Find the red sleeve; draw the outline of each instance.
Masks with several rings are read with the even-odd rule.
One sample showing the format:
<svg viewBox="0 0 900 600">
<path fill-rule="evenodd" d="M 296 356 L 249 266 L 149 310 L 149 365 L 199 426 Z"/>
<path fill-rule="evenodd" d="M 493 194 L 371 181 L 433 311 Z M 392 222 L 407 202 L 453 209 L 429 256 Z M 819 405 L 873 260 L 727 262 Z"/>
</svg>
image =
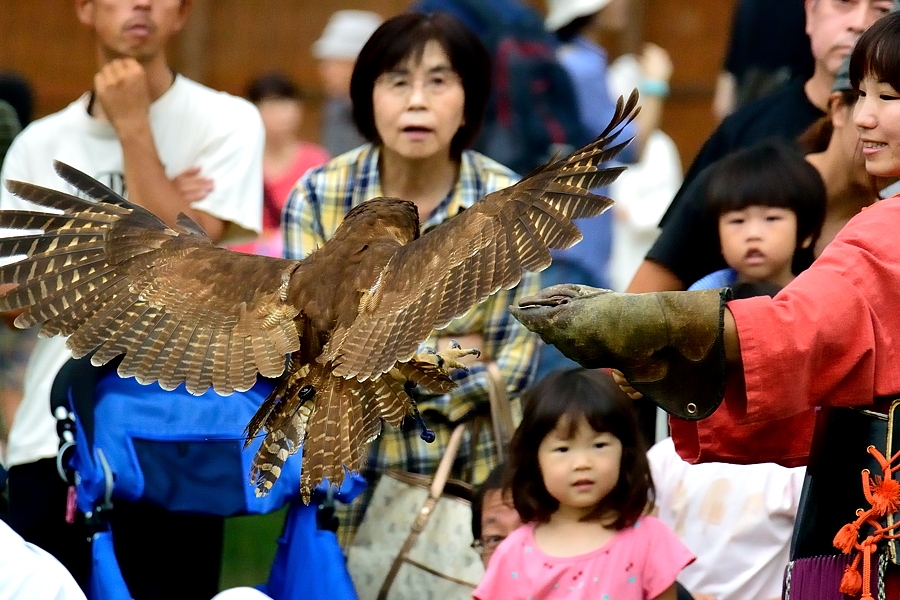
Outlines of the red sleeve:
<svg viewBox="0 0 900 600">
<path fill-rule="evenodd" d="M 789 466 L 802 465 L 811 440 L 815 406 L 860 406 L 872 404 L 874 397 L 895 394 L 900 390 L 900 366 L 891 334 L 900 335 L 900 247 L 895 240 L 900 221 L 900 201 L 897 197 L 875 204 L 852 219 L 810 268 L 799 276 L 774 298 L 761 297 L 735 301 L 728 304 L 737 325 L 743 363 L 743 387 L 739 377 L 730 378 L 724 402 L 709 419 L 691 423 L 671 419 L 672 433 L 679 455 L 690 461 L 760 462 L 768 460 Z"/>
</svg>

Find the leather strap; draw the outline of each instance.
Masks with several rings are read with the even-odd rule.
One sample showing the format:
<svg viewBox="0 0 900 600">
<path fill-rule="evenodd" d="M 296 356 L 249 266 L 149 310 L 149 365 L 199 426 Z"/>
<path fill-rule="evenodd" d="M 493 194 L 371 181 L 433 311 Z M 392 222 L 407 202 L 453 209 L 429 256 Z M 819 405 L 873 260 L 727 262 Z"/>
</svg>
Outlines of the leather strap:
<svg viewBox="0 0 900 600">
<path fill-rule="evenodd" d="M 395 558 L 377 596 L 378 600 L 386 600 L 391 587 L 403 563 L 408 561 L 407 555 L 413 547 L 419 535 L 425 528 L 442 494 L 460 447 L 465 425 L 457 425 L 450 436 L 445 452 L 439 464 L 429 490 L 429 495 L 417 514 L 410 531 L 399 552 Z M 465 583 L 455 579 L 449 578 L 458 583 Z M 441 574 L 435 574 L 442 577 L 447 578 Z"/>
<path fill-rule="evenodd" d="M 515 428 L 513 421 L 509 398 L 507 394 L 505 381 L 499 367 L 495 361 L 488 361 L 485 365 L 488 376 L 488 387 L 492 427 L 497 449 L 498 459 L 501 463 L 506 461 L 508 452 L 508 445 Z"/>
</svg>

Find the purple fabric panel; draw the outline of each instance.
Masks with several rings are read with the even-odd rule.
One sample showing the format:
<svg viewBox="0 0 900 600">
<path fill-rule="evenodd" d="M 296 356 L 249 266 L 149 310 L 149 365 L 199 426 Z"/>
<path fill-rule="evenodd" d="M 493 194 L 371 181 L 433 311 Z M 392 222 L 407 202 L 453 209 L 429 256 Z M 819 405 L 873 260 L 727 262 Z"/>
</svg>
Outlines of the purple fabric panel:
<svg viewBox="0 0 900 600">
<path fill-rule="evenodd" d="M 798 559 L 793 561 L 786 571 L 783 596 L 784 600 L 848 600 L 848 596 L 839 592 L 840 583 L 845 569 L 852 561 L 852 555 L 835 555 Z M 878 560 L 877 555 L 872 557 L 872 563 L 871 567 L 873 577 L 871 588 L 873 594 L 877 599 L 878 579 Z M 862 564 L 860 564 L 860 573 L 862 573 Z"/>
</svg>

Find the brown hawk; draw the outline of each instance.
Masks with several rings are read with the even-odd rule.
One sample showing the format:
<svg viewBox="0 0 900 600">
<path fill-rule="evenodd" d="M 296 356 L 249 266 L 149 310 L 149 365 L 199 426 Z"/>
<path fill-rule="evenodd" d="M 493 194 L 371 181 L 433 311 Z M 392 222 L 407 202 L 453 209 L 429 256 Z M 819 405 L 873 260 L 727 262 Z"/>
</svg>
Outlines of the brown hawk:
<svg viewBox="0 0 900 600">
<path fill-rule="evenodd" d="M 251 481 L 263 495 L 271 489 L 287 457 L 303 445 L 301 484 L 304 500 L 323 478 L 339 486 L 346 470 L 359 470 L 367 443 L 379 435 L 384 421 L 398 427 L 407 415 L 418 416 L 406 386 L 417 385 L 440 394 L 454 388 L 446 369 L 416 352 L 429 335 L 500 289 L 513 288 L 525 270 L 540 271 L 552 262 L 548 248 L 568 248 L 583 237 L 571 219 L 597 216 L 613 203 L 587 190 L 610 184 L 625 167 L 599 167 L 618 153 L 629 141 L 614 143 L 622 127 L 638 114 L 636 92 L 626 102 L 620 99 L 613 119 L 598 139 L 564 159 L 547 163 L 514 185 L 490 194 L 462 213 L 420 237 L 418 212 L 414 203 L 394 198 L 374 198 L 352 209 L 327 244 L 300 261 L 243 254 L 216 247 L 198 225 L 182 214 L 174 228 L 81 172 L 56 162 L 58 174 L 92 201 L 23 182 L 7 181 L 11 193 L 58 212 L 0 211 L 0 228 L 27 230 L 20 236 L 0 239 L 0 257 L 27 257 L 0 268 L 0 284 L 19 284 L 0 299 L 0 311 L 24 309 L 14 323 L 23 329 L 40 323 L 42 336 L 64 335 L 74 357 L 92 354 L 96 366 L 124 354 L 117 373 L 172 390 L 183 382 L 191 393 L 199 394 L 210 388 L 223 395 L 253 387 L 258 373 L 278 383 L 245 429 L 248 442 L 262 430 L 266 437 L 252 464 Z"/>
</svg>

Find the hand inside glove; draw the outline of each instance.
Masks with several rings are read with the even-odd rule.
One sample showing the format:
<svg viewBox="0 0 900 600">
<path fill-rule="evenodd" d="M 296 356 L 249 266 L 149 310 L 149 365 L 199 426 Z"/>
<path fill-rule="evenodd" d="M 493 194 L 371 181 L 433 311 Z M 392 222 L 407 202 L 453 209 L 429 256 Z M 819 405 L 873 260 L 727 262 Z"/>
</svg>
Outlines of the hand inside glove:
<svg viewBox="0 0 900 600">
<path fill-rule="evenodd" d="M 541 335 L 545 342 L 555 345 L 563 354 L 588 368 L 610 368 L 619 370 L 634 390 L 648 397 L 668 412 L 684 419 L 695 420 L 707 417 L 718 407 L 724 393 L 725 369 L 725 347 L 723 337 L 724 304 L 730 297 L 728 288 L 682 292 L 661 292 L 642 294 L 626 294 L 585 286 L 564 284 L 546 288 L 536 295 L 522 299 L 517 307 L 510 307 L 512 314 L 528 328 Z"/>
</svg>

